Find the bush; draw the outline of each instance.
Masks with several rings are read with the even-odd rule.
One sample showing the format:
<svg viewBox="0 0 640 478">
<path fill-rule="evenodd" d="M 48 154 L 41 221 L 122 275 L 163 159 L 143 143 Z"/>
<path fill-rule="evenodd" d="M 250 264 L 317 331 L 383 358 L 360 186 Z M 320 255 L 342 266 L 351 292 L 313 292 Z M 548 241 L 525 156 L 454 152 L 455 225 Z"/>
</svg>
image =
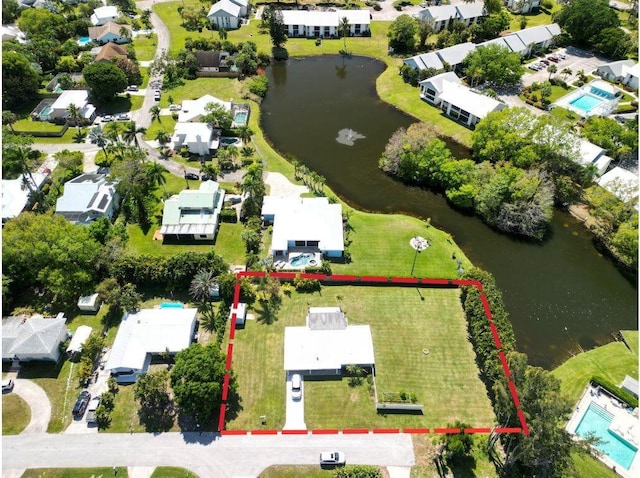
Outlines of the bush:
<svg viewBox="0 0 640 478">
<path fill-rule="evenodd" d="M 542 0 L 541 5 L 544 8 L 550 11 L 553 9 L 554 5 L 554 4 L 553 0 Z"/>
<path fill-rule="evenodd" d="M 335 478 L 382 478 L 382 473 L 379 467 L 370 465 L 349 465 L 335 470 Z"/>
<path fill-rule="evenodd" d="M 630 406 L 634 408 L 638 406 L 638 399 L 629 393 L 614 384 L 608 380 L 602 377 L 598 376 L 593 376 L 591 380 L 592 383 L 600 386 L 609 392 L 613 395 L 625 402 Z"/>
<path fill-rule="evenodd" d="M 293 284 L 297 292 L 307 293 L 320 292 L 321 288 L 321 284 L 318 280 L 314 279 L 305 279 L 298 276 L 294 279 Z"/>
<path fill-rule="evenodd" d="M 373 8 L 375 11 L 379 11 L 383 8 L 381 6 L 378 2 L 375 2 L 373 6 Z"/>
<path fill-rule="evenodd" d="M 236 223 L 237 221 L 237 214 L 235 209 L 224 209 L 221 211 L 220 218 L 221 222 L 232 223 Z"/>
<path fill-rule="evenodd" d="M 268 77 L 260 75 L 251 79 L 249 86 L 249 90 L 251 93 L 263 98 L 265 97 L 267 92 L 268 86 Z"/>
</svg>

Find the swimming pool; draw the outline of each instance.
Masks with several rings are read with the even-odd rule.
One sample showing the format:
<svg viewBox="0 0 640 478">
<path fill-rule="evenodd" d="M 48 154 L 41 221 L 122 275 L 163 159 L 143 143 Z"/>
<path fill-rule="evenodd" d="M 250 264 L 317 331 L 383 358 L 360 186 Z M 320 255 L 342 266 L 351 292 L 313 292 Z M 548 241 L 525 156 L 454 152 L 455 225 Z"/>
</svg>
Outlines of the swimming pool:
<svg viewBox="0 0 640 478">
<path fill-rule="evenodd" d="M 609 428 L 613 420 L 613 415 L 597 404 L 592 402 L 583 416 L 578 426 L 574 432 L 582 438 L 592 435 L 602 440 L 595 447 L 619 465 L 628 470 L 632 463 L 637 452 L 637 448 L 618 435 L 612 432 Z"/>
<path fill-rule="evenodd" d="M 574 107 L 586 113 L 595 107 L 601 104 L 604 100 L 595 96 L 588 94 L 584 94 L 579 97 L 571 101 L 569 104 Z"/>
<path fill-rule="evenodd" d="M 84 46 L 91 42 L 91 38 L 89 37 L 80 37 L 77 42 L 79 46 Z"/>
<path fill-rule="evenodd" d="M 220 142 L 221 145 L 224 146 L 239 145 L 241 140 L 239 138 L 233 137 L 221 137 Z"/>
<path fill-rule="evenodd" d="M 315 254 L 309 253 L 303 253 L 291 259 L 289 262 L 290 265 L 296 267 L 309 265 L 313 266 L 318 264 L 315 258 Z"/>
<path fill-rule="evenodd" d="M 235 113 L 233 120 L 234 124 L 238 126 L 243 126 L 247 124 L 248 118 L 248 112 L 246 111 L 239 111 Z"/>
<path fill-rule="evenodd" d="M 174 303 L 175 302 L 165 302 L 160 304 L 160 308 L 164 309 L 167 308 L 184 308 L 184 306 L 182 303 L 178 302 Z"/>
</svg>

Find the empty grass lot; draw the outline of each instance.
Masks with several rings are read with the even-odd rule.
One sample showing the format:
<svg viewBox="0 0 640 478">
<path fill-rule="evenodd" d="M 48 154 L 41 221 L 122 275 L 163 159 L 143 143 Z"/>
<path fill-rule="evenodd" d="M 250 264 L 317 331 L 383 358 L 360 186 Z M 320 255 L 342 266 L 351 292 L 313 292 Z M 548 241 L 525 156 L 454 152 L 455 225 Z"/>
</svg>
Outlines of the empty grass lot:
<svg viewBox="0 0 640 478">
<path fill-rule="evenodd" d="M 305 421 L 308 428 L 395 427 L 425 427 L 444 426 L 459 418 L 473 426 L 491 426 L 495 420 L 484 386 L 479 379 L 473 351 L 467 340 L 466 326 L 457 290 L 353 286 L 324 286 L 321 294 L 292 294 L 291 298 L 285 298 L 277 320 L 269 325 L 262 322 L 257 310 L 257 320 L 247 322 L 246 329 L 237 331 L 234 344 L 233 367 L 237 375 L 243 409 L 237 418 L 226 425 L 228 429 L 259 429 L 259 416 L 267 415 L 266 428 L 282 428 L 285 420 L 285 374 L 283 367 L 285 326 L 304 326 L 308 306 L 342 306 L 350 323 L 371 325 L 376 363 L 378 393 L 407 391 L 415 393 L 419 403 L 424 404 L 424 415 L 377 415 L 366 383 L 351 389 L 346 380 L 304 381 Z M 428 356 L 423 353 L 424 347 L 429 349 Z"/>
<path fill-rule="evenodd" d="M 156 34 L 151 34 L 150 37 L 146 35 L 140 35 L 136 36 L 133 44 L 135 51 L 136 56 L 138 61 L 148 61 L 153 60 L 156 52 L 157 40 Z"/>
<path fill-rule="evenodd" d="M 30 408 L 24 400 L 14 393 L 2 394 L 2 435 L 15 435 L 21 433 L 29 423 L 31 418 L 31 413 Z"/>
<path fill-rule="evenodd" d="M 115 475 L 112 467 L 96 467 L 94 468 L 53 468 L 29 469 L 24 472 L 21 478 L 76 478 L 99 477 L 107 477 L 116 476 L 120 478 L 124 478 L 129 477 L 127 467 L 117 467 Z"/>
</svg>

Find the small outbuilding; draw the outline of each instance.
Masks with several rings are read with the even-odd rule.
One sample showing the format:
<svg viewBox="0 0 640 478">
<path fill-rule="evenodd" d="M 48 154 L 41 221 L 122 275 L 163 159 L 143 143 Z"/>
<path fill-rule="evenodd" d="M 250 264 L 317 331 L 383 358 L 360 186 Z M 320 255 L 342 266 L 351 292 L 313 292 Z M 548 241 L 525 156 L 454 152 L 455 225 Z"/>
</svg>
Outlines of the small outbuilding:
<svg viewBox="0 0 640 478">
<path fill-rule="evenodd" d="M 238 303 L 237 306 L 233 306 L 230 311 L 229 319 L 230 321 L 235 314 L 236 317 L 236 325 L 244 325 L 246 320 L 246 305 L 248 304 L 242 303 Z"/>
<path fill-rule="evenodd" d="M 620 386 L 622 389 L 631 394 L 638 399 L 639 387 L 639 381 L 627 375 L 626 375 L 623 381 Z"/>
<path fill-rule="evenodd" d="M 77 303 L 78 308 L 82 311 L 89 312 L 95 312 L 99 311 L 102 302 L 100 298 L 98 293 L 94 293 L 94 294 L 86 296 L 81 296 Z"/>
<path fill-rule="evenodd" d="M 93 331 L 92 327 L 81 325 L 83 326 L 79 326 L 73 334 L 70 342 L 66 350 L 66 353 L 71 356 L 72 355 L 78 354 L 81 352 L 84 345 Z"/>
</svg>

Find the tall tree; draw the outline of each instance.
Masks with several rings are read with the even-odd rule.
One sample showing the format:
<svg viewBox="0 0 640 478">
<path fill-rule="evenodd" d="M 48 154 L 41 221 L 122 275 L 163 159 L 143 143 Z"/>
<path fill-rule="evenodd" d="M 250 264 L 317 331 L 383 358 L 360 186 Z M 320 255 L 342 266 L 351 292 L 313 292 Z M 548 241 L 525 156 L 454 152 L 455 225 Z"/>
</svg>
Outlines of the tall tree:
<svg viewBox="0 0 640 478">
<path fill-rule="evenodd" d="M 154 161 L 149 161 L 151 162 L 146 163 L 146 171 L 149 179 L 153 184 L 162 186 L 165 198 L 167 196 L 166 187 L 166 179 L 164 175 L 167 171 L 167 169 L 159 163 Z"/>
<path fill-rule="evenodd" d="M 2 125 L 7 126 L 9 127 L 11 131 L 14 135 L 16 134 L 14 129 L 13 126 L 18 120 L 17 116 L 12 112 L 8 110 L 6 110 L 2 112 Z"/>
<path fill-rule="evenodd" d="M 416 19 L 406 14 L 402 14 L 393 21 L 389 27 L 387 34 L 389 41 L 389 47 L 393 49 L 394 52 L 403 53 L 412 51 L 415 47 L 416 34 L 418 30 Z"/>
<path fill-rule="evenodd" d="M 79 132 L 80 128 L 82 117 L 82 112 L 79 106 L 72 103 L 67 108 L 68 117 L 71 121 L 76 127 Z"/>
<path fill-rule="evenodd" d="M 101 62 L 94 62 L 86 66 L 83 70 L 83 76 L 87 84 L 91 89 L 93 95 L 101 102 L 106 102 L 114 98 L 116 94 L 124 91 L 128 85 L 127 77 L 123 71 L 115 65 L 111 63 Z"/>
<path fill-rule="evenodd" d="M 95 144 L 101 148 L 105 156 L 105 160 L 109 161 L 108 160 L 108 156 L 106 147 L 108 143 L 106 136 L 104 132 L 100 126 L 96 126 L 90 130 L 88 137 L 91 143 Z"/>
<path fill-rule="evenodd" d="M 346 50 L 346 37 L 349 35 L 350 29 L 349 19 L 345 16 L 340 19 L 340 20 L 338 28 L 342 37 L 343 37 L 344 46 L 345 52 Z"/>
<path fill-rule="evenodd" d="M 2 58 L 2 100 L 3 108 L 9 108 L 20 103 L 34 98 L 37 94 L 40 84 L 41 79 L 39 74 L 24 55 L 14 51 L 3 51 Z M 32 10 L 27 10 L 25 13 Z"/>
<path fill-rule="evenodd" d="M 464 60 L 463 64 L 465 71 L 470 77 L 476 79 L 475 83 L 487 82 L 493 85 L 500 86 L 514 85 L 518 83 L 524 72 L 521 62 L 521 58 L 519 54 L 497 45 L 490 45 L 478 48 L 468 54 Z"/>
<path fill-rule="evenodd" d="M 134 142 L 135 145 L 140 151 L 141 149 L 138 138 L 138 134 L 143 134 L 146 132 L 146 128 L 142 127 L 138 127 L 134 121 L 127 122 L 127 124 L 125 129 L 123 133 L 123 139 L 129 143 Z"/>
<path fill-rule="evenodd" d="M 160 107 L 157 105 L 153 105 L 149 110 L 149 112 L 151 116 L 152 121 L 156 121 L 157 120 L 160 124 L 161 122 L 161 114 L 160 116 L 161 111 Z"/>
<path fill-rule="evenodd" d="M 275 48 L 280 48 L 287 42 L 287 27 L 284 23 L 281 9 L 272 6 L 274 5 L 270 5 L 264 9 L 267 13 L 268 28 L 272 44 Z"/>
<path fill-rule="evenodd" d="M 433 21 L 426 20 L 421 17 L 417 19 L 418 28 L 419 44 L 420 48 L 424 48 L 428 37 L 434 33 L 434 25 Z"/>
<path fill-rule="evenodd" d="M 548 73 L 549 71 L 549 81 L 550 81 L 553 74 L 557 73 L 558 70 L 557 65 L 556 65 L 552 63 L 547 68 Z"/>
<path fill-rule="evenodd" d="M 586 45 L 591 45 L 601 32 L 606 29 L 620 26 L 620 21 L 616 12 L 609 7 L 608 0 L 574 0 L 564 5 L 561 11 L 554 15 L 554 18 L 560 25 L 572 38 L 577 44 Z"/>
</svg>

